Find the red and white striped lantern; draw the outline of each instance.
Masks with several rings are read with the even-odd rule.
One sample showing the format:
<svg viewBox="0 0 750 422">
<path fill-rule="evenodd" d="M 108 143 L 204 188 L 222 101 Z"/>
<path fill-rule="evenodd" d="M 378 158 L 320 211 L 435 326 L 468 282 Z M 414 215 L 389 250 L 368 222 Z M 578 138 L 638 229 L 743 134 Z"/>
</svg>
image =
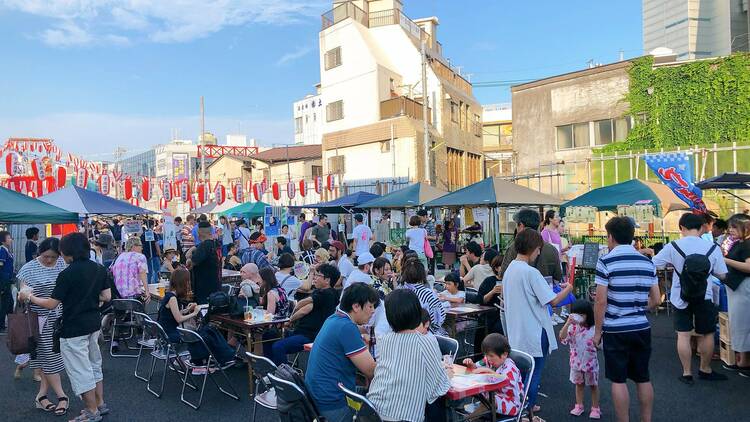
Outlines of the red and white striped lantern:
<svg viewBox="0 0 750 422">
<path fill-rule="evenodd" d="M 190 186 L 189 182 L 185 181 L 181 182 L 180 183 L 180 199 L 184 202 L 188 202 L 191 197 L 190 190 Z"/>
<path fill-rule="evenodd" d="M 294 199 L 294 198 L 296 195 L 296 186 L 294 182 L 293 181 L 289 181 L 287 184 L 287 192 L 289 199 Z"/>
<path fill-rule="evenodd" d="M 262 197 L 261 187 L 260 183 L 255 183 L 253 186 L 253 195 L 256 202 L 259 201 L 260 201 L 261 195 Z"/>
<path fill-rule="evenodd" d="M 45 179 L 47 175 L 46 174 L 45 167 L 43 162 L 41 158 L 36 158 L 32 160 L 31 165 L 33 174 L 36 179 L 41 180 Z"/>
<path fill-rule="evenodd" d="M 331 174 L 330 173 L 327 177 L 326 182 L 326 186 L 329 192 L 333 190 L 334 183 L 335 179 L 334 178 L 335 176 Z"/>
<path fill-rule="evenodd" d="M 99 187 L 99 191 L 104 195 L 109 195 L 110 191 L 110 177 L 106 172 L 101 174 L 98 181 Z"/>
<path fill-rule="evenodd" d="M 320 176 L 318 176 L 314 178 L 314 187 L 315 191 L 317 194 L 321 194 L 322 190 L 322 177 Z"/>
<path fill-rule="evenodd" d="M 305 197 L 307 192 L 307 184 L 305 180 L 304 179 L 299 181 L 299 192 L 302 197 Z"/>
<path fill-rule="evenodd" d="M 161 197 L 159 203 L 160 210 L 165 211 L 168 205 L 168 201 L 165 199 L 167 198 Z"/>
<path fill-rule="evenodd" d="M 196 208 L 196 195 L 190 195 L 188 199 L 189 210 L 190 208 L 191 210 Z"/>
<path fill-rule="evenodd" d="M 275 200 L 279 200 L 281 195 L 280 194 L 280 187 L 277 181 L 272 184 L 272 193 L 273 197 Z"/>
<path fill-rule="evenodd" d="M 6 172 L 7 174 L 12 177 L 16 175 L 16 168 L 19 162 L 20 158 L 19 154 L 15 152 L 10 152 L 5 156 Z"/>
<path fill-rule="evenodd" d="M 242 203 L 244 202 L 244 192 L 242 183 L 237 183 L 232 187 L 232 191 L 233 197 L 235 202 Z"/>
<path fill-rule="evenodd" d="M 83 188 L 85 188 L 87 184 L 88 178 L 88 170 L 84 167 L 80 167 L 77 169 L 76 176 L 76 186 Z"/>
<path fill-rule="evenodd" d="M 164 180 L 162 186 L 162 197 L 166 202 L 170 202 L 172 200 L 173 194 L 172 186 L 172 182 L 168 180 Z"/>
<path fill-rule="evenodd" d="M 136 206 L 140 206 L 140 202 L 138 198 L 137 197 L 133 197 L 129 199 L 130 204 Z"/>
<path fill-rule="evenodd" d="M 226 190 L 224 185 L 217 183 L 217 184 L 214 190 L 214 198 L 215 202 L 217 205 L 221 205 L 225 202 L 226 198 Z"/>
</svg>

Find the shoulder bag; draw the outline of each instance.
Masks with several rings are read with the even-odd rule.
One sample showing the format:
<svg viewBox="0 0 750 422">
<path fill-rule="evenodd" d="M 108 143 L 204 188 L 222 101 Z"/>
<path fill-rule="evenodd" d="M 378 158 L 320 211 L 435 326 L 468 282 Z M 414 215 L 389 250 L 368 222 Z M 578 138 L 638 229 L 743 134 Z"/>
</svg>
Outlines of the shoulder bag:
<svg viewBox="0 0 750 422">
<path fill-rule="evenodd" d="M 39 336 L 38 314 L 30 309 L 30 305 L 18 303 L 14 313 L 8 315 L 8 322 L 7 343 L 10 353 L 15 354 L 31 354 L 34 359 Z"/>
</svg>

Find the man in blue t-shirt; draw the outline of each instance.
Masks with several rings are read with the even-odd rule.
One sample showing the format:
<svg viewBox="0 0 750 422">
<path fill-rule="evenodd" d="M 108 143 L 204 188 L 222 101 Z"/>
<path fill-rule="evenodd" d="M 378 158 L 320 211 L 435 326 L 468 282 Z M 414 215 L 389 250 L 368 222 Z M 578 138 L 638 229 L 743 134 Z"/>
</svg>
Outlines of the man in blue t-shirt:
<svg viewBox="0 0 750 422">
<path fill-rule="evenodd" d="M 353 414 L 347 404 L 344 393 L 337 387 L 340 381 L 347 389 L 356 390 L 355 379 L 358 370 L 371 380 L 374 374 L 375 362 L 362 336 L 358 326 L 368 323 L 380 301 L 377 291 L 369 285 L 362 283 L 356 283 L 344 290 L 339 307 L 334 314 L 328 317 L 315 340 L 308 363 L 308 367 L 305 377 L 306 386 L 323 417 L 330 422 L 352 421 Z"/>
</svg>

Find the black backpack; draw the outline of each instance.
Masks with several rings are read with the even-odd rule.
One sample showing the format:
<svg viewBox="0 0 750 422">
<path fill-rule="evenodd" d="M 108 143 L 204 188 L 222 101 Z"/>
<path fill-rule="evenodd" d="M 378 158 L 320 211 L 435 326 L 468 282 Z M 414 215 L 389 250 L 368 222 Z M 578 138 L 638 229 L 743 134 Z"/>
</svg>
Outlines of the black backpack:
<svg viewBox="0 0 750 422">
<path fill-rule="evenodd" d="M 232 317 L 235 318 L 243 316 L 244 312 L 242 308 L 237 302 L 237 298 L 234 296 L 230 296 L 226 293 L 222 291 L 218 291 L 210 294 L 208 298 L 208 311 L 206 316 L 216 314 L 228 314 Z"/>
<path fill-rule="evenodd" d="M 675 270 L 679 278 L 681 287 L 680 298 L 687 303 L 699 303 L 703 301 L 708 287 L 708 278 L 711 272 L 712 268 L 709 258 L 717 246 L 714 242 L 706 254 L 694 254 L 686 255 L 675 242 L 671 242 L 673 247 L 684 259 L 684 263 L 681 271 Z"/>
<path fill-rule="evenodd" d="M 304 392 L 305 398 L 300 398 L 293 400 L 287 400 L 290 396 L 283 391 L 276 390 L 277 404 L 277 410 L 279 418 L 282 422 L 312 422 L 317 421 L 319 412 L 310 397 L 303 379 L 293 368 L 286 364 L 282 364 L 277 369 L 274 374 L 277 378 L 287 381 L 296 385 Z M 290 395 L 295 397 L 295 394 Z"/>
</svg>

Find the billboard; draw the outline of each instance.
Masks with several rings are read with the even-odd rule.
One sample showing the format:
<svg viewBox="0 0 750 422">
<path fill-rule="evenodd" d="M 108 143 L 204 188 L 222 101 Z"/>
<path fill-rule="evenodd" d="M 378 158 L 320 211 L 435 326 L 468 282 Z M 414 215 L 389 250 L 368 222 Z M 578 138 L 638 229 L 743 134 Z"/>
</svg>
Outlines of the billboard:
<svg viewBox="0 0 750 422">
<path fill-rule="evenodd" d="M 172 180 L 176 182 L 183 180 L 188 180 L 190 175 L 189 159 L 189 155 L 186 153 L 173 153 L 172 156 Z"/>
</svg>

